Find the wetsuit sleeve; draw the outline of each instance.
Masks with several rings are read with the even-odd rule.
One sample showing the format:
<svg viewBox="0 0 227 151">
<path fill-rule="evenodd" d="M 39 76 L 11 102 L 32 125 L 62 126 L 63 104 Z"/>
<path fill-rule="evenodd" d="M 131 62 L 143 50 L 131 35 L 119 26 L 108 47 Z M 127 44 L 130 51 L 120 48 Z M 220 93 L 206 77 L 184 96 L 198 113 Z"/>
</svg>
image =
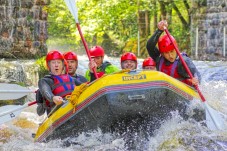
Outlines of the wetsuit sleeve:
<svg viewBox="0 0 227 151">
<path fill-rule="evenodd" d="M 74 77 L 73 78 L 76 86 L 78 86 L 82 84 L 82 82 L 78 80 Z"/>
<path fill-rule="evenodd" d="M 90 70 L 87 70 L 85 74 L 85 79 L 86 77 L 87 81 L 90 81 L 91 77 L 90 72 Z"/>
<path fill-rule="evenodd" d="M 79 79 L 79 81 L 81 81 L 83 83 L 87 82 L 87 79 L 83 76 L 82 75 L 78 75 Z"/>
<path fill-rule="evenodd" d="M 191 72 L 194 77 L 198 78 L 199 82 L 201 81 L 201 75 L 200 73 L 192 61 L 189 57 L 183 56 L 185 57 L 183 57 L 187 65 Z M 186 78 L 190 78 L 190 77 L 184 67 L 181 61 L 180 61 L 178 65 L 178 72 L 182 77 Z"/>
<path fill-rule="evenodd" d="M 147 42 L 146 48 L 147 48 L 148 53 L 152 59 L 153 58 L 157 63 L 157 59 L 159 58 L 160 54 L 160 53 L 157 47 L 156 46 L 157 42 L 158 43 L 159 36 L 160 37 L 163 32 L 162 30 L 156 30 L 155 32 Z"/>
<path fill-rule="evenodd" d="M 119 72 L 121 70 L 119 68 L 114 65 L 111 64 L 109 65 L 105 68 L 105 73 L 108 74 L 116 72 Z"/>
<path fill-rule="evenodd" d="M 195 71 L 194 77 L 196 77 L 199 81 L 199 83 L 201 83 L 201 79 L 202 79 L 201 75 L 197 68 L 196 69 L 196 73 Z"/>
<path fill-rule="evenodd" d="M 91 73 L 90 70 L 87 70 L 85 74 L 85 79 L 86 77 L 87 81 L 91 82 L 95 80 L 96 78 L 94 74 L 95 73 Z"/>
<path fill-rule="evenodd" d="M 43 78 L 39 80 L 38 85 L 40 91 L 43 97 L 47 99 L 48 101 L 53 102 L 54 93 L 53 95 L 50 85 L 53 85 L 54 84 L 52 79 L 48 78 Z"/>
</svg>

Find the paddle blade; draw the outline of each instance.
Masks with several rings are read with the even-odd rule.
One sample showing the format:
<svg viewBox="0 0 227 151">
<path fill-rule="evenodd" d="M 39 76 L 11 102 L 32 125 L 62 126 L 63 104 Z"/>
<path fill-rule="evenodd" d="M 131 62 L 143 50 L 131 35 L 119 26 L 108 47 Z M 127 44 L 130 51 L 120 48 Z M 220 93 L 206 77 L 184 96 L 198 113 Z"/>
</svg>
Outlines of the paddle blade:
<svg viewBox="0 0 227 151">
<path fill-rule="evenodd" d="M 8 105 L 6 106 L 0 107 L 0 112 L 1 110 L 0 115 L 0 125 L 6 122 L 10 121 L 14 119 L 18 116 L 20 115 L 21 111 L 22 110 L 17 110 L 19 106 L 19 108 L 22 106 L 18 105 Z M 8 110 L 12 110 L 12 112 L 4 112 L 6 111 L 10 111 Z M 14 110 L 16 111 L 13 111 Z"/>
<path fill-rule="evenodd" d="M 23 97 L 27 95 L 29 94 L 24 92 L 18 93 L 13 93 L 12 95 L 12 92 L 4 92 L 4 94 L 0 93 L 0 100 L 15 100 Z"/>
<path fill-rule="evenodd" d="M 78 11 L 76 5 L 76 1 L 74 0 L 65 0 L 65 2 L 67 6 L 74 18 L 77 24 L 78 22 L 79 24 L 78 17 Z"/>
<path fill-rule="evenodd" d="M 223 116 L 221 115 L 222 114 L 212 108 L 205 102 L 204 102 L 206 113 L 206 123 L 208 128 L 212 130 L 222 130 L 226 129 L 225 121 Z"/>
<path fill-rule="evenodd" d="M 27 95 L 30 93 L 33 93 L 34 91 L 28 89 L 28 88 L 20 86 L 21 85 L 14 84 L 0 83 L 0 100 L 13 100 L 18 99 Z"/>
</svg>

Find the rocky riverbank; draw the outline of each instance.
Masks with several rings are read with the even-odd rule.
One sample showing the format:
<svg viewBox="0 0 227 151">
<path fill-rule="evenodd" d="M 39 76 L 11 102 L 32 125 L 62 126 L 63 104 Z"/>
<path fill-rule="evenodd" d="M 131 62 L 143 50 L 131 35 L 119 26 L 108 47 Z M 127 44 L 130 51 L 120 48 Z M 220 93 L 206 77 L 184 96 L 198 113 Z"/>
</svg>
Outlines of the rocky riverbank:
<svg viewBox="0 0 227 151">
<path fill-rule="evenodd" d="M 37 86 L 37 84 L 39 77 L 38 70 L 39 72 L 39 65 L 38 67 L 35 63 L 35 60 L 9 60 L 1 59 L 0 62 L 1 66 L 0 73 L 0 82 L 3 83 L 16 83 L 23 84 L 26 86 Z"/>
</svg>

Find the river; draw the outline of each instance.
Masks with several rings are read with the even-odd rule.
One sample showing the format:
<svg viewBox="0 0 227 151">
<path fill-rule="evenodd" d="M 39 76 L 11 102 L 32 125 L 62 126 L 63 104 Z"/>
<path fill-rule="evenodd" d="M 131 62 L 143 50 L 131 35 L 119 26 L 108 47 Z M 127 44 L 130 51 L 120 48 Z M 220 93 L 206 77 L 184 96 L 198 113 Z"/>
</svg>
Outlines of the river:
<svg viewBox="0 0 227 151">
<path fill-rule="evenodd" d="M 54 140 L 47 143 L 34 143 L 31 133 L 35 133 L 39 124 L 45 119 L 45 115 L 40 117 L 36 114 L 36 105 L 34 105 L 25 109 L 16 120 L 0 125 L 0 151 L 60 151 L 64 149 L 66 151 L 85 150 L 92 151 L 96 150 L 101 151 L 115 151 L 136 150 L 145 151 L 143 150 L 152 151 L 223 151 L 227 150 L 227 130 L 223 131 L 212 131 L 198 123 L 194 121 L 185 121 L 179 116 L 177 112 L 173 112 L 173 117 L 163 122 L 162 126 L 159 129 L 155 130 L 153 135 L 145 139 L 141 138 L 138 133 L 130 134 L 134 136 L 134 148 L 130 149 L 127 142 L 122 135 L 114 134 L 104 134 L 98 130 L 91 133 L 84 133 L 76 137 L 70 139 L 72 143 L 66 145 L 64 141 L 58 140 Z M 202 76 L 202 81 L 199 86 L 206 99 L 208 104 L 215 109 L 220 112 L 227 115 L 227 62 L 220 61 L 216 62 L 194 61 Z M 83 74 L 87 68 L 87 60 L 86 56 L 79 56 L 80 60 L 78 72 Z M 119 66 L 119 59 L 113 58 L 107 58 L 111 62 Z M 28 100 L 33 101 L 34 97 L 34 93 L 28 96 Z M 140 58 L 138 67 L 141 68 L 141 60 Z M 227 122 L 226 116 L 224 121 Z"/>
</svg>

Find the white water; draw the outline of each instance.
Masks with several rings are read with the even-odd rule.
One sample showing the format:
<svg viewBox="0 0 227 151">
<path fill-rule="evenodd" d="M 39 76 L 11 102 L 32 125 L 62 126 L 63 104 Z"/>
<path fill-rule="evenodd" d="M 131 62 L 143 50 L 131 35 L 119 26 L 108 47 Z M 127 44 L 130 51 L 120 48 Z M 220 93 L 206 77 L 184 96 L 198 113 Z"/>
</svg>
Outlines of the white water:
<svg viewBox="0 0 227 151">
<path fill-rule="evenodd" d="M 41 123 L 45 117 L 40 117 L 37 115 L 35 110 L 36 106 L 32 106 L 23 111 L 18 119 L 18 120 L 10 122 L 0 126 L 1 131 L 7 130 L 7 132 L 12 134 L 11 137 L 7 137 L 5 132 L 4 134 L 0 133 L 0 151 L 59 151 L 64 150 L 68 151 L 81 150 L 98 150 L 103 151 L 130 150 L 128 143 L 125 139 L 127 135 L 120 136 L 117 134 L 104 134 L 99 131 L 87 134 L 82 134 L 74 138 L 70 138 L 70 141 L 74 143 L 67 147 L 63 146 L 64 141 L 57 140 L 51 141 L 48 143 L 34 143 L 31 134 L 36 132 L 39 123 Z M 212 151 L 216 150 L 221 151 L 227 150 L 227 131 L 212 131 L 201 125 L 202 124 L 191 120 L 189 121 L 185 121 L 179 116 L 177 112 L 173 112 L 171 118 L 163 122 L 162 126 L 154 132 L 154 135 L 150 136 L 145 140 L 140 134 L 136 133 L 130 134 L 134 136 L 134 150 L 138 150 L 145 151 L 143 150 L 156 151 L 171 151 L 202 151 L 207 150 Z M 199 87 L 204 95 L 209 105 L 221 112 L 227 114 L 227 62 L 212 62 L 194 61 L 202 75 L 203 79 Z M 82 74 L 84 73 L 87 67 L 87 61 L 86 56 L 80 56 L 80 62 L 78 72 Z M 24 118 L 31 123 L 25 124 L 28 128 L 23 128 L 23 126 L 16 126 L 14 123 L 21 120 L 21 118 Z M 110 62 L 115 64 L 120 67 L 119 60 L 120 59 L 108 58 Z M 140 59 L 138 67 L 141 68 L 141 61 Z M 3 143 L 3 139 L 6 139 L 7 143 Z M 33 124 L 36 126 L 31 126 Z"/>
</svg>

